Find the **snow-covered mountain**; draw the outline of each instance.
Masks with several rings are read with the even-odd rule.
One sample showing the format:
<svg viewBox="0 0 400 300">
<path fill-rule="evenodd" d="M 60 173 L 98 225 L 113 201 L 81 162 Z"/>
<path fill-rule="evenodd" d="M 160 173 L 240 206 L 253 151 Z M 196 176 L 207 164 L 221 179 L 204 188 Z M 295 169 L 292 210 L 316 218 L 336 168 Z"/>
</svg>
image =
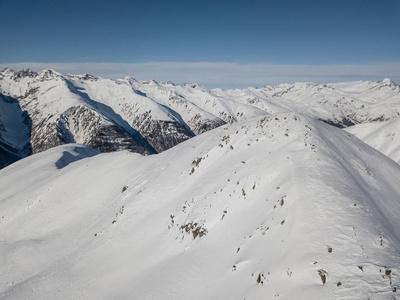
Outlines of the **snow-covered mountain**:
<svg viewBox="0 0 400 300">
<path fill-rule="evenodd" d="M 360 124 L 346 128 L 346 132 L 347 131 L 353 134 L 367 144 L 378 150 L 400 164 L 400 118 L 396 119 L 382 122 L 374 122 L 370 123 Z"/>
<path fill-rule="evenodd" d="M 400 286 L 400 166 L 351 134 L 303 114 L 279 113 L 227 124 L 188 140 L 157 155 L 144 156 L 126 151 L 101 154 L 83 145 L 62 145 L 28 157 L 0 170 L 0 299 L 285 299 L 397 299 Z"/>
<path fill-rule="evenodd" d="M 1 93 L 17 100 L 22 110 L 27 112 L 31 121 L 30 138 L 33 154 L 61 144 L 70 143 L 83 143 L 101 151 L 112 151 L 128 149 L 141 153 L 154 153 L 154 151 L 143 138 L 110 108 L 87 97 L 81 92 L 62 75 L 50 70 L 42 71 L 38 73 L 27 70 L 16 72 L 6 69 L 0 75 Z"/>
<path fill-rule="evenodd" d="M 400 107 L 400 87 L 388 79 L 378 82 L 359 82 L 319 85 L 311 83 L 301 83 L 232 90 L 211 89 L 195 84 L 178 85 L 125 78 L 115 80 L 98 78 L 90 75 L 62 75 L 49 69 L 39 72 L 6 70 L 0 71 L 0 168 L 0 190 L 0 299 L 7 299 L 362 299 L 396 299 L 400 285 L 400 167 L 398 134 Z"/>
<path fill-rule="evenodd" d="M 114 80 L 95 77 L 91 75 L 63 75 L 51 70 L 35 72 L 29 70 L 15 71 L 6 69 L 0 72 L 0 111 L 12 111 L 18 115 L 10 120 L 7 113 L 0 115 L 1 136 L 0 141 L 0 148 L 3 166 L 19 158 L 48 149 L 55 146 L 68 143 L 82 143 L 102 152 L 125 150 L 146 154 L 161 152 L 197 135 L 225 124 L 281 112 L 295 112 L 307 115 L 341 127 L 368 122 L 390 120 L 398 117 L 400 113 L 400 87 L 388 79 L 379 82 L 361 81 L 357 82 L 321 85 L 310 83 L 301 83 L 232 90 L 210 89 L 197 84 L 190 84 L 177 85 L 152 81 L 140 81 L 130 78 L 126 78 Z M 18 136 L 9 133 L 15 132 L 18 127 Z"/>
<path fill-rule="evenodd" d="M 27 112 L 23 111 L 22 110 L 17 100 L 11 97 L 0 94 L 0 168 L 6 166 L 23 157 L 29 156 L 32 152 L 30 141 L 30 133 L 31 121 Z"/>
</svg>

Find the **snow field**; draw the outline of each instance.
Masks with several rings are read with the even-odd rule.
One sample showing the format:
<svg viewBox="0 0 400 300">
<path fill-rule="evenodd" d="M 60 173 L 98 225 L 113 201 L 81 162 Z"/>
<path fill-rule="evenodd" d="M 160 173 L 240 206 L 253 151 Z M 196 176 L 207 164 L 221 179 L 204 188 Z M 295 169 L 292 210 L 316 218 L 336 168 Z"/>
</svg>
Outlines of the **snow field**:
<svg viewBox="0 0 400 300">
<path fill-rule="evenodd" d="M 226 125 L 191 139 L 158 155 L 145 157 L 127 152 L 94 155 L 87 147 L 75 145 L 58 147 L 22 160 L 0 171 L 0 241 L 1 263 L 7 271 L 0 274 L 0 294 L 2 298 L 119 299 L 258 299 L 262 298 L 299 299 L 391 299 L 398 284 L 400 237 L 398 229 L 400 205 L 400 167 L 394 162 L 349 134 L 306 116 L 292 113 L 281 113 Z M 68 160 L 60 170 L 56 164 L 63 157 Z M 20 182 L 18 188 L 10 182 Z"/>
</svg>

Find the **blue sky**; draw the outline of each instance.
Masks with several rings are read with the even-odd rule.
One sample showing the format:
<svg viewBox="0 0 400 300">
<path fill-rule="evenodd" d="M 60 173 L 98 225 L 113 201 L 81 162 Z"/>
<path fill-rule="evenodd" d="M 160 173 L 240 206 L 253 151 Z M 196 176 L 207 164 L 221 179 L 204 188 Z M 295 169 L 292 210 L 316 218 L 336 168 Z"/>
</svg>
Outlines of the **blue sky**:
<svg viewBox="0 0 400 300">
<path fill-rule="evenodd" d="M 111 1 L 99 0 L 0 0 L 3 28 L 0 33 L 0 66 L 42 68 L 54 68 L 61 73 L 92 73 L 104 77 L 129 75 L 138 79 L 151 79 L 144 77 L 181 82 L 190 82 L 197 79 L 210 86 L 230 86 L 272 84 L 281 82 L 302 81 L 322 82 L 344 80 L 369 79 L 378 80 L 388 76 L 399 83 L 400 75 L 400 0 L 297 1 L 293 0 L 258 1 L 177 1 L 156 0 L 138 1 L 116 0 Z M 232 76 L 232 65 L 236 73 Z M 329 66 L 336 70 L 333 74 Z M 282 70 L 289 70 L 286 75 Z"/>
</svg>

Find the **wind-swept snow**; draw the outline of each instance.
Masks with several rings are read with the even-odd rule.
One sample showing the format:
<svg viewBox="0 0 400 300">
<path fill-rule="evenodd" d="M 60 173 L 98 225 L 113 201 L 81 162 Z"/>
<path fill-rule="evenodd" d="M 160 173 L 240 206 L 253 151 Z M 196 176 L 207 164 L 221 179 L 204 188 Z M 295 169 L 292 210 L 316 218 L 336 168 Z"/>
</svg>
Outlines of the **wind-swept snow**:
<svg viewBox="0 0 400 300">
<path fill-rule="evenodd" d="M 346 131 L 347 131 L 353 134 L 369 145 L 391 158 L 395 161 L 400 164 L 400 119 L 389 120 L 389 121 L 361 124 L 347 128 Z"/>
<path fill-rule="evenodd" d="M 26 158 L 0 171 L 0 298 L 14 299 L 262 299 L 389 299 L 398 297 L 400 265 L 400 166 L 393 161 L 346 132 L 301 114 L 280 113 L 225 125 L 193 138 L 155 156 L 142 156 L 128 152 L 100 154 L 73 162 L 60 169 L 56 165 L 65 154 L 76 156 L 76 151 L 94 154 L 81 146 L 61 146 Z"/>
</svg>

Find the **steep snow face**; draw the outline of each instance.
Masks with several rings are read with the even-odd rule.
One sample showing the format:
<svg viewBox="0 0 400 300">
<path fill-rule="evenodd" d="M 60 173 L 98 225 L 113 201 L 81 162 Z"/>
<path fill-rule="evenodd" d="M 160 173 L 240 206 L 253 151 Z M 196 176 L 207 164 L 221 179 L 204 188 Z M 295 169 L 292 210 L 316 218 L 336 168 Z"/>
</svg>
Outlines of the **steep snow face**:
<svg viewBox="0 0 400 300">
<path fill-rule="evenodd" d="M 20 107 L 17 100 L 7 96 L 0 94 L 0 141 L 7 144 L 11 147 L 17 150 L 21 156 L 25 156 L 29 154 L 30 124 L 29 118 L 26 112 L 23 112 Z"/>
<path fill-rule="evenodd" d="M 273 299 L 343 299 L 356 298 L 387 299 L 398 294 L 400 265 L 400 215 L 400 166 L 348 133 L 305 116 L 289 113 L 282 113 L 226 125 L 198 136 L 158 155 L 145 157 L 127 152 L 101 154 L 73 162 L 60 169 L 56 163 L 78 150 L 61 146 L 24 159 L 0 171 L 0 262 L 2 266 L 0 298 L 47 299 L 55 298 L 138 299 Z"/>
<path fill-rule="evenodd" d="M 30 132 L 31 124 L 30 119 L 27 113 L 22 111 L 17 100 L 12 98 L 13 97 L 6 96 L 0 93 L 0 150 L 2 153 L 0 156 L 0 168 L 1 168 L 15 161 L 20 158 L 30 155 L 32 152 L 30 141 Z"/>
<path fill-rule="evenodd" d="M 267 114 L 256 107 L 254 107 L 233 101 L 224 97 L 220 97 L 205 87 L 197 84 L 184 84 L 179 86 L 171 84 L 165 84 L 152 81 L 151 82 L 133 81 L 132 83 L 139 89 L 154 98 L 175 109 L 182 111 L 191 115 L 205 115 L 210 120 L 214 119 L 219 122 L 231 123 L 236 121 L 259 116 Z"/>
<path fill-rule="evenodd" d="M 22 110 L 26 111 L 32 121 L 31 138 L 32 149 L 34 153 L 40 152 L 55 146 L 72 142 L 83 142 L 92 147 L 105 152 L 130 149 L 143 154 L 149 154 L 155 152 L 137 131 L 132 128 L 109 108 L 97 103 L 82 93 L 65 78 L 61 75 L 51 70 L 47 70 L 36 73 L 28 70 L 16 72 L 5 70 L 0 77 L 0 87 L 4 93 L 18 99 Z"/>
<path fill-rule="evenodd" d="M 83 80 L 79 77 L 72 77 L 73 84 L 86 93 L 92 99 L 114 109 L 132 128 L 134 128 L 159 152 L 163 151 L 185 140 L 194 136 L 194 134 L 179 114 L 165 106 L 150 98 L 141 92 L 134 89 L 129 81 L 122 81 L 106 80 L 98 78 L 95 80 Z"/>
<path fill-rule="evenodd" d="M 400 164 L 400 119 L 389 120 L 389 121 L 361 124 L 347 128 L 346 127 L 346 131 L 350 132 L 367 144 L 378 150 Z"/>
<path fill-rule="evenodd" d="M 70 108 L 61 114 L 56 124 L 57 136 L 61 139 L 63 143 L 82 143 L 102 152 L 106 152 L 128 150 L 134 152 L 145 154 L 152 153 L 142 145 L 135 138 L 135 133 L 130 134 L 125 130 L 113 123 L 105 119 L 98 113 L 85 106 L 76 106 Z"/>
</svg>

